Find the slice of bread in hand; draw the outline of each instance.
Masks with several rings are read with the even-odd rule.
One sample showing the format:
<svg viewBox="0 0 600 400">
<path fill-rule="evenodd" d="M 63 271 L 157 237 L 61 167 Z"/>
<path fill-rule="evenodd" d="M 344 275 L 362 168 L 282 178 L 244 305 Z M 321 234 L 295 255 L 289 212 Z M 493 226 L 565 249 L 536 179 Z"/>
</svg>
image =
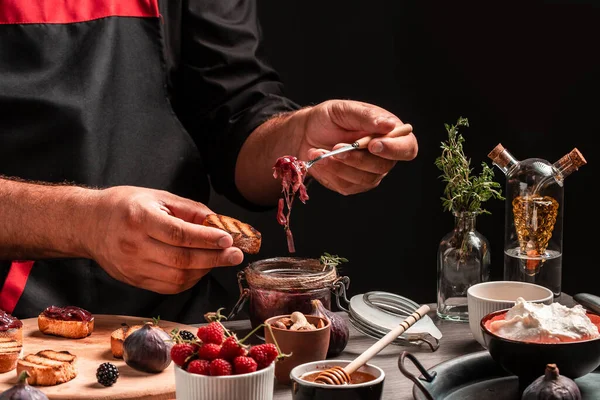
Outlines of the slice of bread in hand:
<svg viewBox="0 0 600 400">
<path fill-rule="evenodd" d="M 17 361 L 17 377 L 25 370 L 29 373 L 28 383 L 32 385 L 37 385 L 48 386 L 55 385 L 69 381 L 73 379 L 77 376 L 76 363 L 77 356 L 66 351 L 44 350 L 34 354 L 29 354 Z"/>
<path fill-rule="evenodd" d="M 203 222 L 203 225 L 215 227 L 223 230 L 229 233 L 233 239 L 233 246 L 239 248 L 244 252 L 250 254 L 256 254 L 260 251 L 262 237 L 260 232 L 250 225 L 231 217 L 217 214 L 208 214 Z"/>
<path fill-rule="evenodd" d="M 111 344 L 111 350 L 113 357 L 118 358 L 123 358 L 123 345 L 124 341 L 130 334 L 143 326 L 144 325 L 137 325 L 129 326 L 125 325 L 113 331 L 110 338 Z"/>
<path fill-rule="evenodd" d="M 0 373 L 4 373 L 12 370 L 16 368 L 18 359 L 22 354 L 22 343 L 14 339 L 6 338 L 0 338 Z"/>
<path fill-rule="evenodd" d="M 77 339 L 78 338 L 83 338 L 91 335 L 94 329 L 94 320 L 92 317 L 91 321 L 69 321 L 46 317 L 42 312 L 38 317 L 38 327 L 41 332 L 45 334 Z"/>
</svg>

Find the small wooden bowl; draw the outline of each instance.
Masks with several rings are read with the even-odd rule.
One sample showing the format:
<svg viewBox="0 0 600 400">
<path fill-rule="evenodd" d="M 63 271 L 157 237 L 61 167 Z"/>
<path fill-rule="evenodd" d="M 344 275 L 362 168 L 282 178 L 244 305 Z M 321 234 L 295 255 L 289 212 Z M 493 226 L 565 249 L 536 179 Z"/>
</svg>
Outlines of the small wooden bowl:
<svg viewBox="0 0 600 400">
<path fill-rule="evenodd" d="M 271 329 L 264 327 L 265 343 L 274 343 L 273 334 L 282 353 L 291 355 L 275 362 L 275 377 L 279 383 L 288 384 L 291 382 L 290 373 L 293 368 L 299 365 L 315 361 L 325 360 L 329 346 L 330 334 L 330 323 L 327 319 L 315 316 L 306 315 L 307 321 L 318 327 L 319 321 L 323 321 L 324 326 L 315 330 L 310 330 L 292 331 L 275 327 L 271 325 L 275 321 L 291 315 L 280 315 L 269 318 L 264 323 L 272 326 Z"/>
</svg>

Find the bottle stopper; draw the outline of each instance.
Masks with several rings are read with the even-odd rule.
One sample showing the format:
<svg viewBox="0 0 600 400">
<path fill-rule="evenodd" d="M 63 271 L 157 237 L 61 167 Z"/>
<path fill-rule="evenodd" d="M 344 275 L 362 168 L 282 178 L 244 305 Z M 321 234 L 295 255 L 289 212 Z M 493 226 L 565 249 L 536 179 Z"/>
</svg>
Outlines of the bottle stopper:
<svg viewBox="0 0 600 400">
<path fill-rule="evenodd" d="M 580 167 L 586 164 L 587 162 L 581 153 L 576 147 L 573 150 L 561 158 L 556 164 L 558 168 L 562 170 L 563 175 L 566 176 L 577 170 Z"/>
<path fill-rule="evenodd" d="M 508 164 L 510 162 L 510 158 L 508 156 L 505 151 L 505 148 L 499 143 L 488 155 L 488 156 L 492 161 L 496 165 L 501 168 L 505 168 Z"/>
</svg>

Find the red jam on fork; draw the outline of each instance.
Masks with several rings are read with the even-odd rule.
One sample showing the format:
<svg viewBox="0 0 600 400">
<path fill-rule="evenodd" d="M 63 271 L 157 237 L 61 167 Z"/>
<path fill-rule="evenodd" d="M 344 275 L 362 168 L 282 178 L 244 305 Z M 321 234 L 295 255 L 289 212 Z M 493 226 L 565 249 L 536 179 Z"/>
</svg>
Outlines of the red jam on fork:
<svg viewBox="0 0 600 400">
<path fill-rule="evenodd" d="M 282 182 L 282 190 L 283 196 L 279 201 L 277 215 L 278 223 L 283 226 L 286 234 L 289 253 L 295 253 L 295 247 L 292 233 L 289 225 L 292 206 L 295 197 L 298 192 L 300 201 L 304 203 L 309 199 L 304 181 L 306 177 L 307 170 L 306 163 L 293 156 L 286 155 L 282 157 L 278 158 L 273 168 L 274 172 L 273 174 L 274 178 L 281 178 Z M 287 213 L 283 212 L 287 206 Z"/>
</svg>

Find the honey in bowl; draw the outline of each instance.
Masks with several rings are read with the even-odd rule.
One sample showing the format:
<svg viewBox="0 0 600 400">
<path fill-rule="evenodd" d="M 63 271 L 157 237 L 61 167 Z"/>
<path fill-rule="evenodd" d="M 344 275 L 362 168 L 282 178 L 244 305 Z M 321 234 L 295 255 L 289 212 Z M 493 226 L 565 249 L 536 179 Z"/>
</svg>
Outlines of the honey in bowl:
<svg viewBox="0 0 600 400">
<path fill-rule="evenodd" d="M 350 374 L 351 379 L 349 384 L 359 384 L 371 381 L 377 378 L 369 373 L 360 371 L 356 371 Z M 317 371 L 310 373 L 301 376 L 301 380 L 302 379 L 309 382 L 314 382 L 317 377 L 321 371 Z"/>
</svg>

